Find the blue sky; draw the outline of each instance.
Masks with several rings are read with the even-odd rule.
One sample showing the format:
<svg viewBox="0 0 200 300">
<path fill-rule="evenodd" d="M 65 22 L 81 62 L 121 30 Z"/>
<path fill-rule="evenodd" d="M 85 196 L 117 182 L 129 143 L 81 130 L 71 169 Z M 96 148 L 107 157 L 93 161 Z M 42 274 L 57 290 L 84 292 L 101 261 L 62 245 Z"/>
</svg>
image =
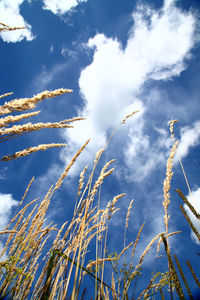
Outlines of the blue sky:
<svg viewBox="0 0 200 300">
<path fill-rule="evenodd" d="M 196 0 L 135 1 L 109 0 L 62 1 L 56 0 L 31 1 L 19 0 L 0 0 L 0 21 L 13 26 L 27 26 L 26 30 L 0 33 L 1 69 L 0 94 L 13 91 L 15 95 L 10 98 L 29 97 L 44 90 L 51 90 L 63 87 L 73 89 L 74 93 L 40 103 L 36 109 L 41 109 L 40 115 L 31 120 L 56 121 L 77 116 L 85 116 L 87 120 L 76 124 L 75 129 L 45 130 L 13 140 L 1 145 L 1 156 L 13 153 L 27 147 L 50 142 L 67 142 L 67 147 L 62 150 L 50 150 L 44 153 L 37 153 L 19 160 L 1 164 L 0 175 L 0 226 L 4 227 L 13 208 L 20 199 L 31 177 L 37 177 L 29 196 L 31 201 L 33 197 L 43 197 L 75 153 L 87 139 L 91 138 L 90 143 L 73 168 L 61 191 L 55 195 L 48 213 L 49 219 L 60 225 L 72 214 L 80 171 L 87 165 L 91 168 L 95 152 L 105 145 L 107 139 L 115 128 L 120 128 L 109 144 L 102 158 L 100 165 L 115 157 L 115 171 L 111 178 L 107 178 L 102 190 L 102 207 L 115 195 L 124 192 L 128 194 L 120 203 L 121 209 L 111 222 L 111 231 L 118 232 L 117 236 L 111 234 L 108 243 L 109 251 L 122 250 L 124 224 L 127 210 L 130 200 L 135 198 L 127 234 L 127 244 L 135 239 L 138 230 L 142 223 L 146 222 L 142 239 L 138 247 L 138 257 L 146 245 L 155 235 L 164 230 L 162 199 L 162 189 L 165 176 L 166 163 L 172 143 L 169 132 L 168 120 L 179 119 L 175 126 L 175 136 L 180 140 L 178 152 L 187 174 L 192 194 L 188 197 L 200 213 L 200 184 L 199 169 L 200 157 L 200 112 L 199 97 L 200 87 L 199 14 L 200 2 Z M 188 257 L 194 265 L 199 257 L 195 254 L 199 248 L 179 210 L 181 201 L 173 189 L 180 188 L 186 196 L 188 191 L 177 157 L 175 159 L 170 208 L 170 231 L 183 230 L 178 239 L 171 239 L 171 247 L 179 257 L 183 265 Z M 140 111 L 123 126 L 118 126 L 125 115 L 135 110 Z M 200 231 L 200 223 L 191 215 L 194 224 Z M 152 263 L 151 254 L 146 262 L 147 270 Z M 196 290 L 195 283 L 191 280 L 191 289 Z M 122 242 L 120 247 L 119 236 Z"/>
</svg>

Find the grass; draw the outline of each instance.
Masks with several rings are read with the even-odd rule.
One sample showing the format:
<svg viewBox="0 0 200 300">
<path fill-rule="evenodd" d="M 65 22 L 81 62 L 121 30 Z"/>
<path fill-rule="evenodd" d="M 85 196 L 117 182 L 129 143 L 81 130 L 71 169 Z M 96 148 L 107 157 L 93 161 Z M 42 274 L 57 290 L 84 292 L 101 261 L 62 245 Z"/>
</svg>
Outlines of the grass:
<svg viewBox="0 0 200 300">
<path fill-rule="evenodd" d="M 17 212 L 5 229 L 0 232 L 4 242 L 4 247 L 1 253 L 0 272 L 0 299 L 83 299 L 88 286 L 84 287 L 83 279 L 87 276 L 94 281 L 94 292 L 93 299 L 130 299 L 130 292 L 141 278 L 144 259 L 154 246 L 158 246 L 157 255 L 162 244 L 163 244 L 167 261 L 165 272 L 153 272 L 152 266 L 152 276 L 136 299 L 166 299 L 174 299 L 178 296 L 181 299 L 193 298 L 189 284 L 177 256 L 173 254 L 170 248 L 170 237 L 181 232 L 169 232 L 169 217 L 168 208 L 170 204 L 170 192 L 172 176 L 173 161 L 178 145 L 173 132 L 175 120 L 170 122 L 170 132 L 174 142 L 166 166 L 166 175 L 163 188 L 163 202 L 165 231 L 160 233 L 151 240 L 141 254 L 136 264 L 132 264 L 138 242 L 142 237 L 143 223 L 132 242 L 126 246 L 126 231 L 128 227 L 130 212 L 134 203 L 130 201 L 125 220 L 123 248 L 120 253 L 109 253 L 107 249 L 108 230 L 110 219 L 119 211 L 118 202 L 125 194 L 115 195 L 104 209 L 100 209 L 100 195 L 101 187 L 106 177 L 110 176 L 114 171 L 112 165 L 114 160 L 108 161 L 101 169 L 95 181 L 94 177 L 98 171 L 97 167 L 106 146 L 97 152 L 93 162 L 93 168 L 90 175 L 86 177 L 86 166 L 80 174 L 79 183 L 73 215 L 59 229 L 53 224 L 48 224 L 46 218 L 48 208 L 56 190 L 60 189 L 61 185 L 68 175 L 70 169 L 89 143 L 89 140 L 77 151 L 56 183 L 50 187 L 43 200 L 35 199 L 27 204 L 24 204 L 27 194 L 32 185 L 34 177 L 30 182 L 19 204 Z M 82 121 L 85 118 L 76 118 L 65 120 L 55 123 L 28 123 L 21 125 L 16 125 L 15 123 L 39 114 L 39 110 L 32 113 L 20 113 L 36 107 L 39 101 L 72 92 L 70 89 L 60 89 L 53 91 L 45 91 L 31 98 L 15 99 L 0 106 L 0 142 L 19 137 L 24 134 L 29 134 L 34 131 L 46 128 L 73 128 L 73 122 Z M 42 144 L 21 150 L 13 154 L 5 155 L 1 158 L 2 164 L 6 161 L 17 159 L 35 152 L 53 147 L 62 147 L 66 144 Z M 199 219 L 199 215 L 183 194 L 180 189 L 177 189 L 178 194 L 195 216 Z M 199 234 L 183 207 L 179 206 L 190 227 L 199 239 Z M 188 270 L 191 274 L 197 287 L 200 287 L 199 280 L 189 260 L 187 260 Z M 95 240 L 96 254 L 92 261 L 87 261 L 87 253 Z M 109 282 L 105 282 L 104 277 L 106 264 L 111 264 L 112 274 Z M 2 31 L 14 30 L 18 28 L 0 23 Z M 126 123 L 127 119 L 133 116 L 138 111 L 134 111 L 126 116 L 121 124 Z M 131 259 L 127 259 L 127 250 L 131 251 Z M 11 96 L 12 92 L 0 96 L 0 98 Z M 52 231 L 55 237 L 52 242 Z M 11 115 L 14 111 L 15 115 Z"/>
</svg>

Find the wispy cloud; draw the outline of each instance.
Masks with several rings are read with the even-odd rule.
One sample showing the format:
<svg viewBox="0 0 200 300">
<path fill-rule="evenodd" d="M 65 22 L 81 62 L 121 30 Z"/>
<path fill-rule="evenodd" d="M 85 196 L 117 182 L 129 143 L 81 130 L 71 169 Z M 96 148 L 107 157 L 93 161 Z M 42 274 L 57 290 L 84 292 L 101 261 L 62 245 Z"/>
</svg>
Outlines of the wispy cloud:
<svg viewBox="0 0 200 300">
<path fill-rule="evenodd" d="M 181 159 L 187 156 L 191 148 L 195 147 L 200 144 L 200 121 L 196 121 L 192 126 L 187 126 L 182 128 L 181 131 L 181 138 L 179 144 L 178 150 L 178 154 Z M 178 156 L 176 156 L 176 161 L 178 158 Z"/>
<path fill-rule="evenodd" d="M 7 32 L 4 32 L 0 33 L 0 37 L 6 42 L 18 42 L 24 39 L 28 41 L 32 41 L 34 37 L 31 31 L 31 25 L 28 24 L 20 13 L 20 7 L 24 1 L 25 0 L 1 0 L 0 3 L 0 21 L 12 27 L 16 27 L 14 26 L 21 27 L 26 27 L 26 29 L 19 30 Z"/>
<path fill-rule="evenodd" d="M 152 140 L 149 135 L 145 135 L 145 132 L 143 127 L 144 123 L 143 118 L 138 125 L 136 121 L 131 123 L 132 127 L 130 126 L 128 137 L 128 143 L 124 149 L 125 167 L 128 171 L 126 177 L 127 181 L 132 181 L 137 182 L 141 181 L 153 171 L 164 164 L 166 162 L 167 156 L 168 151 L 170 143 L 170 139 L 167 132 L 163 129 L 157 131 L 159 136 L 153 140 Z"/>
<path fill-rule="evenodd" d="M 37 91 L 42 91 L 45 89 L 47 89 L 48 84 L 50 84 L 56 76 L 62 72 L 67 68 L 67 64 L 56 64 L 49 70 L 48 70 L 44 67 L 43 66 L 41 72 L 36 75 L 33 79 L 32 85 L 37 88 Z"/>
<path fill-rule="evenodd" d="M 68 56 L 72 58 L 75 58 L 77 55 L 76 51 L 74 51 L 68 48 L 63 46 L 61 50 L 61 54 L 65 57 L 66 56 Z"/>
<path fill-rule="evenodd" d="M 6 178 L 6 174 L 8 167 L 3 167 L 0 172 L 0 180 L 5 180 Z"/>
<path fill-rule="evenodd" d="M 54 47 L 51 43 L 50 49 L 49 49 L 52 54 L 54 51 Z"/>
</svg>

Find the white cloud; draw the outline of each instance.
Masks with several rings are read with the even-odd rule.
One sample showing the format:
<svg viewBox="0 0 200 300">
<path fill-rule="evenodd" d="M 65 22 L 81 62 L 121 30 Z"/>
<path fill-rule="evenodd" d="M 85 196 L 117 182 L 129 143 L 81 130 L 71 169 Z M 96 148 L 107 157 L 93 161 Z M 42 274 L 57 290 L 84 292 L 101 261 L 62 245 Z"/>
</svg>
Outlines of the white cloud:
<svg viewBox="0 0 200 300">
<path fill-rule="evenodd" d="M 18 201 L 14 200 L 11 194 L 4 194 L 0 193 L 0 230 L 2 230 L 8 223 L 9 218 L 12 208 L 18 204 Z"/>
<path fill-rule="evenodd" d="M 51 45 L 49 50 L 50 50 L 51 53 L 55 52 L 54 51 L 54 47 L 55 46 Z"/>
<path fill-rule="evenodd" d="M 0 37 L 6 42 L 18 42 L 24 39 L 28 41 L 30 41 L 34 38 L 31 32 L 31 26 L 25 21 L 23 17 L 20 13 L 20 6 L 25 1 L 23 0 L 1 0 L 0 3 L 0 21 L 10 26 L 17 27 L 26 27 L 26 29 L 13 31 L 5 32 L 0 33 Z"/>
<path fill-rule="evenodd" d="M 77 54 L 76 51 L 70 50 L 70 49 L 66 47 L 62 47 L 61 52 L 61 53 L 64 57 L 67 56 L 74 58 L 75 58 Z"/>
<path fill-rule="evenodd" d="M 49 70 L 48 70 L 44 67 L 43 66 L 41 72 L 37 74 L 33 80 L 32 86 L 33 85 L 36 89 L 37 87 L 37 91 L 42 91 L 45 89 L 47 89 L 48 84 L 50 84 L 55 77 L 62 72 L 67 68 L 67 64 L 61 64 L 63 65 L 56 64 Z"/>
<path fill-rule="evenodd" d="M 88 147 L 88 157 L 102 145 L 106 140 L 106 133 L 112 128 L 117 126 L 121 121 L 127 111 L 127 108 L 131 106 L 132 110 L 137 109 L 139 104 L 142 111 L 152 109 L 144 105 L 142 101 L 138 99 L 141 89 L 148 80 L 152 79 L 157 80 L 170 79 L 174 76 L 179 76 L 182 71 L 186 68 L 185 60 L 190 57 L 190 51 L 194 44 L 195 18 L 191 13 L 184 12 L 174 6 L 174 1 L 167 0 L 162 10 L 157 11 L 153 10 L 146 6 L 141 5 L 132 15 L 135 25 L 131 28 L 125 49 L 117 39 L 108 38 L 103 34 L 99 34 L 89 39 L 87 47 L 94 50 L 93 62 L 85 68 L 81 73 L 79 81 L 80 91 L 85 105 L 83 110 L 78 113 L 87 117 L 87 121 L 74 131 L 66 131 L 65 135 L 72 151 L 80 147 L 88 137 L 92 137 L 93 141 Z M 152 145 L 148 136 L 145 134 L 144 127 L 145 122 L 142 113 L 133 117 L 137 120 L 134 124 L 134 128 L 129 130 L 129 146 L 126 142 L 126 149 L 124 155 L 127 159 L 127 166 L 138 154 L 142 152 L 143 158 L 137 161 L 137 166 L 141 171 L 139 178 L 143 178 L 150 173 L 157 163 L 164 160 L 165 156 L 160 150 L 150 151 Z M 69 160 L 69 155 L 63 152 L 61 157 Z"/>
<path fill-rule="evenodd" d="M 194 24 L 195 22 L 194 17 L 190 14 L 183 13 L 176 7 L 171 5 L 167 10 L 165 9 L 161 12 L 147 11 L 148 16 L 143 15 L 145 7 L 141 5 L 136 13 L 133 13 L 133 17 L 135 21 L 135 25 L 132 31 L 132 38 L 129 40 L 126 51 L 130 52 L 135 66 L 137 60 L 142 67 L 144 76 L 148 78 L 159 79 L 165 79 L 170 78 L 173 76 L 180 75 L 181 70 L 185 69 L 184 60 L 189 55 L 189 51 L 193 45 Z"/>
<path fill-rule="evenodd" d="M 182 159 L 188 155 L 190 148 L 194 147 L 200 144 L 200 121 L 196 121 L 193 126 L 189 127 L 190 126 L 183 127 L 181 130 L 181 138 L 179 144 L 178 151 L 178 155 L 176 156 L 176 160 L 178 160 L 178 156 Z"/>
<path fill-rule="evenodd" d="M 78 4 L 82 2 L 86 2 L 87 0 L 53 0 L 43 0 L 44 4 L 44 9 L 50 10 L 55 14 L 59 14 L 61 15 L 66 13 L 67 12 L 71 9 L 77 6 Z"/>
<path fill-rule="evenodd" d="M 197 189 L 187 196 L 187 199 L 192 205 L 199 214 L 200 214 L 200 188 Z M 184 205 L 185 210 L 186 208 L 187 213 L 189 216 L 193 224 L 199 233 L 200 233 L 200 220 L 198 220 L 185 203 Z M 200 243 L 193 231 L 191 231 L 191 236 L 193 240 L 194 241 L 198 244 L 200 244 Z"/>
<path fill-rule="evenodd" d="M 156 169 L 163 166 L 166 162 L 172 142 L 170 137 L 168 131 L 162 128 L 152 127 L 151 129 L 155 132 L 153 137 L 145 133 L 144 124 L 145 126 L 145 117 L 138 120 L 133 119 L 130 123 L 128 136 L 128 140 L 127 145 L 125 142 L 124 151 L 125 167 L 123 171 L 126 175 L 127 182 L 133 181 L 135 182 L 139 182 L 149 175 Z"/>
</svg>

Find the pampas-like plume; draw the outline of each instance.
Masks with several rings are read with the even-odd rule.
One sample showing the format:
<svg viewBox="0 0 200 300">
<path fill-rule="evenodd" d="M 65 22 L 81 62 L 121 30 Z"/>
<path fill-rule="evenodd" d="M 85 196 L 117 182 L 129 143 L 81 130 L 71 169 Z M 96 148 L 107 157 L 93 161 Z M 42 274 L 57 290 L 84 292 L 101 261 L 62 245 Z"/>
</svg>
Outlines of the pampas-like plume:
<svg viewBox="0 0 200 300">
<path fill-rule="evenodd" d="M 34 147 L 30 147 L 21 151 L 15 153 L 15 154 L 9 156 L 3 156 L 1 160 L 0 161 L 8 161 L 12 160 L 29 155 L 30 154 L 41 150 L 43 151 L 53 147 L 62 147 L 67 145 L 65 144 L 57 144 L 53 143 L 51 144 L 42 144 L 38 146 Z"/>
<path fill-rule="evenodd" d="M 35 178 L 34 176 L 33 176 L 28 185 L 22 198 L 19 204 L 19 208 L 20 207 L 24 200 L 30 188 L 30 187 L 32 184 Z"/>
<path fill-rule="evenodd" d="M 68 119 L 64 121 L 59 122 L 62 124 L 63 123 L 71 123 L 77 121 L 86 120 L 86 118 L 84 117 L 77 117 L 69 119 Z"/>
<path fill-rule="evenodd" d="M 133 258 L 137 244 L 139 240 L 141 233 L 145 223 L 144 222 L 140 228 L 135 241 L 132 253 L 131 258 L 132 260 Z"/>
<path fill-rule="evenodd" d="M 13 92 L 8 92 L 10 93 L 7 93 L 0 95 L 0 99 L 8 96 L 13 94 Z"/>
<path fill-rule="evenodd" d="M 143 261 L 144 258 L 151 248 L 151 247 L 159 237 L 163 234 L 164 234 L 163 232 L 159 234 L 154 237 L 147 246 L 144 251 L 140 258 L 139 262 L 135 269 L 138 269 L 141 265 Z"/>
<path fill-rule="evenodd" d="M 175 155 L 177 147 L 178 147 L 178 141 L 176 141 L 173 146 L 171 150 L 170 155 L 167 161 L 166 178 L 164 182 L 163 190 L 164 194 L 164 198 L 163 205 L 165 212 L 164 220 L 166 228 L 166 234 L 168 234 L 168 222 L 169 218 L 168 211 L 168 207 L 170 203 L 170 193 L 169 193 L 171 185 L 171 181 L 173 174 L 172 170 L 173 164 L 173 159 Z"/>
<path fill-rule="evenodd" d="M 7 31 L 12 31 L 20 29 L 26 29 L 26 27 L 13 27 L 8 25 L 1 22 L 0 21 L 0 25 L 3 27 L 0 27 L 0 32 Z"/>
<path fill-rule="evenodd" d="M 138 110 L 136 110 L 126 115 L 124 119 L 122 120 L 121 124 L 125 124 L 127 119 L 129 118 L 138 112 L 140 111 Z"/>
<path fill-rule="evenodd" d="M 26 29 L 26 27 L 1 27 L 0 30 L 0 32 L 7 31 L 12 31 L 20 29 Z"/>
<path fill-rule="evenodd" d="M 125 228 L 128 228 L 128 223 L 130 215 L 130 213 L 134 200 L 131 200 L 130 204 L 129 205 L 127 214 L 126 219 Z"/>
<path fill-rule="evenodd" d="M 17 231 L 15 230 L 2 230 L 4 231 L 0 231 L 0 235 L 4 234 L 17 233 Z"/>
<path fill-rule="evenodd" d="M 66 168 L 61 176 L 57 182 L 54 190 L 55 190 L 59 189 L 65 177 L 67 176 L 68 172 L 76 160 L 77 158 L 85 148 L 89 142 L 91 140 L 89 139 L 88 139 L 85 144 L 81 147 L 72 159 Z"/>
<path fill-rule="evenodd" d="M 21 134 L 26 132 L 35 131 L 46 128 L 73 128 L 73 126 L 63 123 L 59 122 L 52 123 L 50 122 L 45 123 L 41 122 L 33 124 L 31 123 L 27 123 L 23 125 L 13 125 L 12 127 L 3 129 L 0 129 L 0 135 L 5 135 L 12 134 L 16 135 L 17 134 Z"/>
<path fill-rule="evenodd" d="M 110 175 L 114 170 L 114 168 L 113 168 L 106 172 L 106 171 L 110 164 L 114 162 L 116 160 L 114 159 L 111 160 L 105 164 L 101 171 L 101 172 L 99 176 L 94 185 L 90 194 L 91 198 L 93 199 L 95 194 L 96 194 L 98 188 L 103 182 L 104 178 Z M 100 153 L 99 150 L 98 153 Z M 96 158 L 95 159 L 96 161 Z"/>
<path fill-rule="evenodd" d="M 127 246 L 119 253 L 118 258 L 119 258 L 124 254 L 126 250 L 130 248 L 134 243 L 135 242 L 132 242 Z"/>
<path fill-rule="evenodd" d="M 41 101 L 45 99 L 51 98 L 56 96 L 61 95 L 65 93 L 70 93 L 73 91 L 70 89 L 65 89 L 61 88 L 53 91 L 45 91 L 36 95 L 35 96 L 31 98 L 27 98 L 15 99 L 8 102 L 1 106 L 0 107 L 0 115 L 7 114 L 13 111 L 22 111 L 30 109 L 35 108 L 36 104 Z"/>
<path fill-rule="evenodd" d="M 115 211 L 115 205 L 119 199 L 126 195 L 126 193 L 121 193 L 123 194 L 120 194 L 114 197 L 110 205 L 109 204 L 109 208 L 108 221 L 114 213 Z"/>
<path fill-rule="evenodd" d="M 172 139 L 174 139 L 174 123 L 178 122 L 178 120 L 171 120 L 170 122 L 169 120 L 170 130 L 170 131 Z"/>
<path fill-rule="evenodd" d="M 84 179 L 84 176 L 86 171 L 88 167 L 87 165 L 80 174 L 79 184 L 78 188 L 77 197 L 80 196 L 82 188 L 83 188 L 84 182 L 83 183 Z"/>
<path fill-rule="evenodd" d="M 6 117 L 0 119 L 0 127 L 2 127 L 6 125 L 7 124 L 17 122 L 23 119 L 31 117 L 39 114 L 41 112 L 39 111 L 35 111 L 37 112 L 22 114 L 14 116 L 10 115 Z"/>
</svg>

